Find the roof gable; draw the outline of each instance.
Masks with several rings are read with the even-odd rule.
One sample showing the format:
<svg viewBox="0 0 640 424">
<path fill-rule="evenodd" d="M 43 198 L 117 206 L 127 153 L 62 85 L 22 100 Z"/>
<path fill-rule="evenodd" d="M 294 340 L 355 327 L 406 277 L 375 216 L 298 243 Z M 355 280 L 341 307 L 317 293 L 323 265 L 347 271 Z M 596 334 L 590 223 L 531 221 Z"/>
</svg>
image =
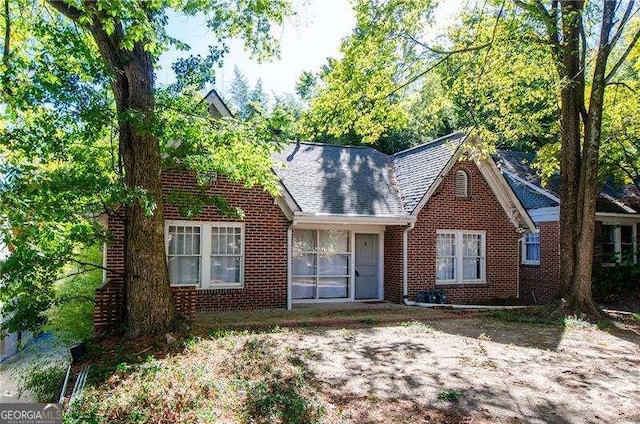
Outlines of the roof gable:
<svg viewBox="0 0 640 424">
<path fill-rule="evenodd" d="M 400 195 L 404 209 L 410 214 L 414 213 L 427 193 L 436 183 L 438 177 L 442 174 L 446 167 L 454 161 L 454 157 L 458 151 L 460 146 L 467 136 L 461 133 L 455 133 L 407 150 L 394 154 L 392 158 L 393 167 L 398 185 Z"/>
</svg>

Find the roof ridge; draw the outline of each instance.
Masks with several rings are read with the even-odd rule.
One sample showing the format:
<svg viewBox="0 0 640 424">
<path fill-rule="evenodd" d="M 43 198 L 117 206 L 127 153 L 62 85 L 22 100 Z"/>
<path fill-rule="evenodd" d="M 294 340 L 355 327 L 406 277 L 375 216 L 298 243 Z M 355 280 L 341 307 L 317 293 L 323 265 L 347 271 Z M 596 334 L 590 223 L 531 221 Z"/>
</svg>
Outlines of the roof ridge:
<svg viewBox="0 0 640 424">
<path fill-rule="evenodd" d="M 303 141 L 292 141 L 287 144 L 300 144 L 311 145 L 331 147 L 341 148 L 354 149 L 356 148 L 361 149 L 367 149 L 372 150 L 378 153 L 385 155 L 384 153 L 370 146 L 352 145 L 346 145 L 326 143 L 321 142 Z"/>
<path fill-rule="evenodd" d="M 464 131 L 459 131 L 434 139 L 401 151 L 395 153 L 390 156 L 394 157 L 428 146 L 435 143 L 445 141 L 449 139 L 454 138 L 457 136 L 465 136 Z"/>
</svg>

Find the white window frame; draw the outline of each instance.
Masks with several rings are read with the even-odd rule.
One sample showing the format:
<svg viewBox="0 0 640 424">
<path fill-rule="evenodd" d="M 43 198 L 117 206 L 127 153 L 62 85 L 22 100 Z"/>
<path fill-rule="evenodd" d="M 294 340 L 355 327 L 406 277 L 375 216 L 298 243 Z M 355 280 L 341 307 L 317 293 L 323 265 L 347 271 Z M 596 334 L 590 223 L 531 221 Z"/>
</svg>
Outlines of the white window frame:
<svg viewBox="0 0 640 424">
<path fill-rule="evenodd" d="M 292 299 L 297 302 L 302 301 L 336 300 L 349 299 L 353 298 L 353 289 L 355 281 L 353 277 L 355 268 L 354 235 L 354 231 L 335 228 L 301 228 L 294 229 L 301 231 L 315 231 L 316 239 L 316 250 L 312 251 L 301 251 L 300 253 L 304 255 L 315 255 L 315 264 L 316 270 L 315 274 L 295 274 L 291 273 L 292 281 L 296 278 L 312 278 L 315 282 L 314 297 L 308 298 Z M 341 252 L 334 252 L 334 254 L 344 256 L 348 255 L 348 270 L 347 274 L 320 274 L 320 261 L 322 254 L 320 247 L 320 231 L 343 231 L 347 233 L 348 248 L 351 251 Z M 347 281 L 347 296 L 343 297 L 329 298 L 319 297 L 319 281 L 323 278 L 345 278 Z M 292 241 L 295 236 L 292 235 Z M 293 261 L 293 252 L 291 258 Z"/>
<path fill-rule="evenodd" d="M 455 240 L 454 279 L 444 280 L 439 280 L 437 276 L 437 251 L 436 254 L 436 258 L 435 279 L 436 285 L 457 284 L 482 284 L 486 283 L 486 231 L 460 230 L 451 230 L 441 229 L 436 231 L 436 244 L 438 234 L 449 234 L 454 235 Z M 466 235 L 481 236 L 481 279 L 464 279 L 464 259 L 463 236 Z"/>
<path fill-rule="evenodd" d="M 522 248 L 521 250 L 522 264 L 527 265 L 540 265 L 541 248 L 540 233 L 536 232 L 537 233 L 525 233 L 522 239 Z M 527 252 L 528 246 L 533 244 L 538 244 L 539 248 L 539 255 L 538 260 L 527 260 Z M 538 235 L 538 239 L 537 243 L 527 241 L 527 237 L 530 235 L 534 235 L 536 234 Z"/>
<path fill-rule="evenodd" d="M 609 226 L 613 227 L 614 233 L 614 248 L 616 256 L 616 262 L 602 262 L 603 265 L 609 265 L 609 266 L 621 263 L 622 259 L 622 247 L 621 226 L 627 226 L 632 228 L 633 256 L 634 265 L 637 261 L 638 248 L 637 243 L 637 224 L 634 222 L 606 221 L 601 221 L 602 226 Z M 600 245 L 604 244 L 601 240 Z"/>
<path fill-rule="evenodd" d="M 469 197 L 469 177 L 468 172 L 462 169 L 458 169 L 455 173 L 454 188 L 454 194 L 458 197 Z M 461 176 L 464 180 L 464 193 L 460 193 L 458 190 L 458 181 Z"/>
<path fill-rule="evenodd" d="M 200 283 L 196 287 L 203 289 L 236 289 L 244 287 L 245 253 L 245 228 L 244 223 L 236 222 L 187 221 L 185 220 L 166 220 L 164 229 L 165 235 L 165 251 L 167 261 L 168 255 L 169 241 L 168 234 L 170 226 L 183 226 L 200 227 L 201 242 L 200 251 L 200 262 L 201 266 L 200 273 Z M 235 283 L 229 283 L 217 284 L 211 282 L 211 259 L 212 255 L 211 246 L 212 228 L 241 228 L 240 236 L 241 240 L 240 253 L 240 281 Z M 186 285 L 178 285 L 170 284 L 177 287 Z"/>
</svg>

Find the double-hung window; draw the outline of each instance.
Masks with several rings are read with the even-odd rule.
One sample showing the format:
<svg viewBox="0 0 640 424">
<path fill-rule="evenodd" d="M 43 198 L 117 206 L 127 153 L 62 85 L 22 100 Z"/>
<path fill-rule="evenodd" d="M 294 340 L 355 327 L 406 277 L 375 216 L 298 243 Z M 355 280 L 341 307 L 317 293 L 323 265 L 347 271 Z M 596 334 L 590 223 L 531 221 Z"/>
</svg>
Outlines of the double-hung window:
<svg viewBox="0 0 640 424">
<path fill-rule="evenodd" d="M 522 263 L 526 265 L 540 265 L 540 233 L 526 233 L 523 239 L 522 246 Z"/>
<path fill-rule="evenodd" d="M 480 282 L 484 282 L 486 264 L 485 255 L 486 237 L 485 232 L 480 232 L 453 230 L 438 230 L 436 240 L 436 282 L 440 284 L 455 284 Z"/>
<path fill-rule="evenodd" d="M 622 262 L 636 263 L 636 232 L 635 225 L 602 224 L 601 244 L 602 252 L 602 262 L 606 264 L 610 264 Z"/>
<path fill-rule="evenodd" d="M 244 227 L 242 223 L 198 222 L 170 221 L 165 224 L 165 236 L 167 244 L 167 258 L 171 285 L 193 285 L 203 288 L 237 288 L 243 286 L 244 262 Z"/>
</svg>

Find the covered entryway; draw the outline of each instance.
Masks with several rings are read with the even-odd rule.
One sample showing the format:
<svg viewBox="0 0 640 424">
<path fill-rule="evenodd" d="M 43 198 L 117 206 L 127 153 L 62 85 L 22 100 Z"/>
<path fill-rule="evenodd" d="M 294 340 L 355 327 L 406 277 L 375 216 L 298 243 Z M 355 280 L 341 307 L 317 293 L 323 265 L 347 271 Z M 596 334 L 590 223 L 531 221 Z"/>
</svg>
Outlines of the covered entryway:
<svg viewBox="0 0 640 424">
<path fill-rule="evenodd" d="M 383 273 L 383 251 L 382 253 L 384 227 L 353 227 L 349 228 L 330 226 L 321 226 L 313 228 L 293 228 L 291 235 L 290 264 L 290 291 L 291 301 L 297 303 L 320 302 L 332 302 L 380 299 Z"/>
</svg>

